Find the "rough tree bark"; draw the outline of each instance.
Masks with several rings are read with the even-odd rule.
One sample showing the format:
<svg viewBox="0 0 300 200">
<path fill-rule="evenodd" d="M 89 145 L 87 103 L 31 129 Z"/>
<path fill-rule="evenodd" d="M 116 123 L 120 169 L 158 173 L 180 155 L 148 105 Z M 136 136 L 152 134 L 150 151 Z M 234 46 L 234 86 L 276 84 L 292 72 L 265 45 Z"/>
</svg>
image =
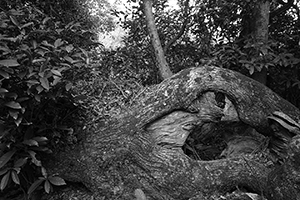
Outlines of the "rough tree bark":
<svg viewBox="0 0 300 200">
<path fill-rule="evenodd" d="M 68 182 L 68 187 L 53 195 L 50 199 L 68 199 L 72 198 L 87 199 L 145 199 L 152 200 L 215 199 L 234 198 L 225 195 L 231 195 L 236 188 L 243 188 L 248 192 L 256 193 L 268 199 L 277 200 L 289 199 L 295 200 L 300 198 L 299 182 L 300 178 L 300 137 L 296 135 L 290 140 L 284 157 L 280 159 L 274 159 L 267 149 L 220 159 L 206 161 L 193 159 L 184 154 L 182 147 L 190 134 L 200 135 L 206 133 L 202 128 L 211 123 L 222 123 L 229 126 L 238 121 L 256 130 L 263 137 L 273 137 L 273 131 L 267 118 L 275 111 L 283 112 L 297 122 L 300 118 L 300 111 L 292 105 L 261 84 L 236 72 L 212 66 L 204 66 L 184 70 L 144 93 L 132 108 L 115 120 L 90 124 L 85 126 L 77 135 L 81 142 L 76 145 L 66 147 L 66 151 L 56 154 L 46 168 L 50 171 L 62 177 Z M 218 106 L 213 92 L 223 93 L 226 97 L 225 106 Z"/>
<path fill-rule="evenodd" d="M 148 30 L 152 44 L 154 50 L 155 56 L 159 70 L 161 77 L 164 79 L 168 78 L 173 75 L 172 71 L 171 71 L 169 66 L 166 60 L 164 51 L 163 50 L 159 36 L 157 30 L 155 23 L 155 21 L 152 10 L 152 0 L 143 0 L 144 9 L 146 20 Z"/>
<path fill-rule="evenodd" d="M 266 45 L 268 41 L 268 33 L 269 19 L 270 5 L 270 1 L 266 0 L 260 0 L 262 1 L 257 1 L 257 3 L 254 14 L 255 18 L 254 37 L 255 41 L 261 46 L 260 52 L 257 56 L 263 57 L 266 56 L 261 54 L 267 54 L 267 50 Z M 252 78 L 266 85 L 267 81 L 267 68 L 265 67 L 260 68 L 262 69 L 256 69 L 256 71 L 252 74 Z"/>
<path fill-rule="evenodd" d="M 253 37 L 254 44 L 257 46 L 257 51 L 258 51 L 257 55 L 253 55 L 256 57 L 263 57 L 262 52 L 265 54 L 267 53 L 265 46 L 267 44 L 268 38 L 269 15 L 270 9 L 270 0 L 260 0 L 255 2 L 249 2 L 249 5 L 245 8 L 244 12 L 244 16 L 242 20 L 242 29 L 240 38 L 247 39 Z M 262 83 L 262 84 L 266 84 L 267 78 L 267 70 L 265 66 L 261 68 L 256 68 L 251 76 L 254 79 Z"/>
</svg>

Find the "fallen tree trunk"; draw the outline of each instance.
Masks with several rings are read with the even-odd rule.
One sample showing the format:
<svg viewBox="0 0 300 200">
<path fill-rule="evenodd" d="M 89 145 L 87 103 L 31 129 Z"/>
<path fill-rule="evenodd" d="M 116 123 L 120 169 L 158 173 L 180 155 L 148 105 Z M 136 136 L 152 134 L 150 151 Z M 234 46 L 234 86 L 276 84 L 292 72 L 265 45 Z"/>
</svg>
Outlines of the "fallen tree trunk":
<svg viewBox="0 0 300 200">
<path fill-rule="evenodd" d="M 268 121 L 268 117 L 275 111 L 282 112 L 298 122 L 300 115 L 300 111 L 292 105 L 261 84 L 236 72 L 212 66 L 205 66 L 184 70 L 144 93 L 142 97 L 125 113 L 117 119 L 103 123 L 97 123 L 85 126 L 78 136 L 81 140 L 77 145 L 66 147 L 65 151 L 57 154 L 48 164 L 48 170 L 64 178 L 71 187 L 73 183 L 80 183 L 82 187 L 78 188 L 70 187 L 64 189 L 50 198 L 55 199 L 60 198 L 67 199 L 76 195 L 81 199 L 158 199 L 216 199 L 230 195 L 239 188 L 241 192 L 248 192 L 255 193 L 268 199 L 300 199 L 298 184 L 299 179 L 299 163 L 300 148 L 298 135 L 292 138 L 284 158 L 278 158 L 270 153 L 267 145 L 255 152 L 231 156 L 219 157 L 210 160 L 196 159 L 187 156 L 183 148 L 190 135 L 197 135 L 198 139 L 211 135 L 221 137 L 220 129 L 213 129 L 217 124 L 232 126 L 237 123 L 257 131 L 260 136 L 257 144 L 263 144 L 264 139 L 274 137 L 274 131 Z M 216 92 L 225 95 L 222 101 L 217 100 Z M 234 141 L 227 135 L 227 147 Z M 237 130 L 233 135 L 240 135 Z M 245 147 L 240 151 L 245 152 Z"/>
</svg>

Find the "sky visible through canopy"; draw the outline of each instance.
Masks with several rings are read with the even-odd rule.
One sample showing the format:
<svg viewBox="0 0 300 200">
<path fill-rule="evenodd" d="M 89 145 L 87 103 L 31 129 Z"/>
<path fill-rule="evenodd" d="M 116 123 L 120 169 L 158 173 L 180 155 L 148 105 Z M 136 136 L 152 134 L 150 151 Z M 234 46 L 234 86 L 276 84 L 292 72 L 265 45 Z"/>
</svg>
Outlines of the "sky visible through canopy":
<svg viewBox="0 0 300 200">
<path fill-rule="evenodd" d="M 121 28 L 120 25 L 117 25 L 115 29 L 112 31 L 105 33 L 100 33 L 99 36 L 99 41 L 108 49 L 114 49 L 122 45 L 122 41 L 125 36 L 126 38 L 126 31 Z M 130 8 L 130 6 L 128 2 L 128 0 L 108 0 L 108 1 L 112 6 L 114 8 L 118 10 L 126 11 L 126 5 L 128 8 L 128 4 Z M 178 0 L 168 0 L 168 2 L 171 8 L 178 8 L 177 1 Z M 115 22 L 116 23 L 118 23 L 118 19 L 116 17 Z"/>
</svg>

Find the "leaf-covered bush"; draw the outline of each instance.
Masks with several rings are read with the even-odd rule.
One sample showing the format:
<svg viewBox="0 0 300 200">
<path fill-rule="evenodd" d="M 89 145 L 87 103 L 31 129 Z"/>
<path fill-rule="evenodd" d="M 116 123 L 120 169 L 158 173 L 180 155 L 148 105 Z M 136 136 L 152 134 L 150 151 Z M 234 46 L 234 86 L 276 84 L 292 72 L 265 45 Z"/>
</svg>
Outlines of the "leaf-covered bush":
<svg viewBox="0 0 300 200">
<path fill-rule="evenodd" d="M 89 56 L 86 50 L 80 47 L 78 43 L 74 42 L 74 35 L 81 35 L 84 30 L 79 23 L 73 22 L 66 24 L 47 16 L 40 10 L 32 6 L 27 5 L 19 9 L 12 9 L 0 12 L 0 181 L 0 189 L 4 195 L 7 191 L 23 190 L 24 194 L 29 195 L 42 185 L 47 193 L 52 190 L 52 185 L 60 185 L 65 184 L 61 178 L 53 176 L 48 176 L 43 164 L 43 158 L 47 158 L 47 154 L 51 153 L 53 149 L 58 149 L 63 145 L 71 144 L 76 142 L 76 136 L 74 135 L 75 123 L 79 107 L 72 101 L 73 97 L 70 91 L 73 81 L 79 78 L 78 75 L 88 71 Z"/>
</svg>

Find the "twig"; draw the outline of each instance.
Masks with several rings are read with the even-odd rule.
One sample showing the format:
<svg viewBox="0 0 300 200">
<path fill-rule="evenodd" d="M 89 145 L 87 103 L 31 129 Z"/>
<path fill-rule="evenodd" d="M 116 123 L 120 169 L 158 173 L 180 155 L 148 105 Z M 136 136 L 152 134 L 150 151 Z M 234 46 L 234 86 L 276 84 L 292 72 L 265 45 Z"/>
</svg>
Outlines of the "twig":
<svg viewBox="0 0 300 200">
<path fill-rule="evenodd" d="M 116 86 L 116 87 L 122 94 L 124 98 L 127 98 L 126 94 L 125 94 L 121 88 L 112 80 L 109 78 L 108 79 L 112 84 Z"/>
</svg>

